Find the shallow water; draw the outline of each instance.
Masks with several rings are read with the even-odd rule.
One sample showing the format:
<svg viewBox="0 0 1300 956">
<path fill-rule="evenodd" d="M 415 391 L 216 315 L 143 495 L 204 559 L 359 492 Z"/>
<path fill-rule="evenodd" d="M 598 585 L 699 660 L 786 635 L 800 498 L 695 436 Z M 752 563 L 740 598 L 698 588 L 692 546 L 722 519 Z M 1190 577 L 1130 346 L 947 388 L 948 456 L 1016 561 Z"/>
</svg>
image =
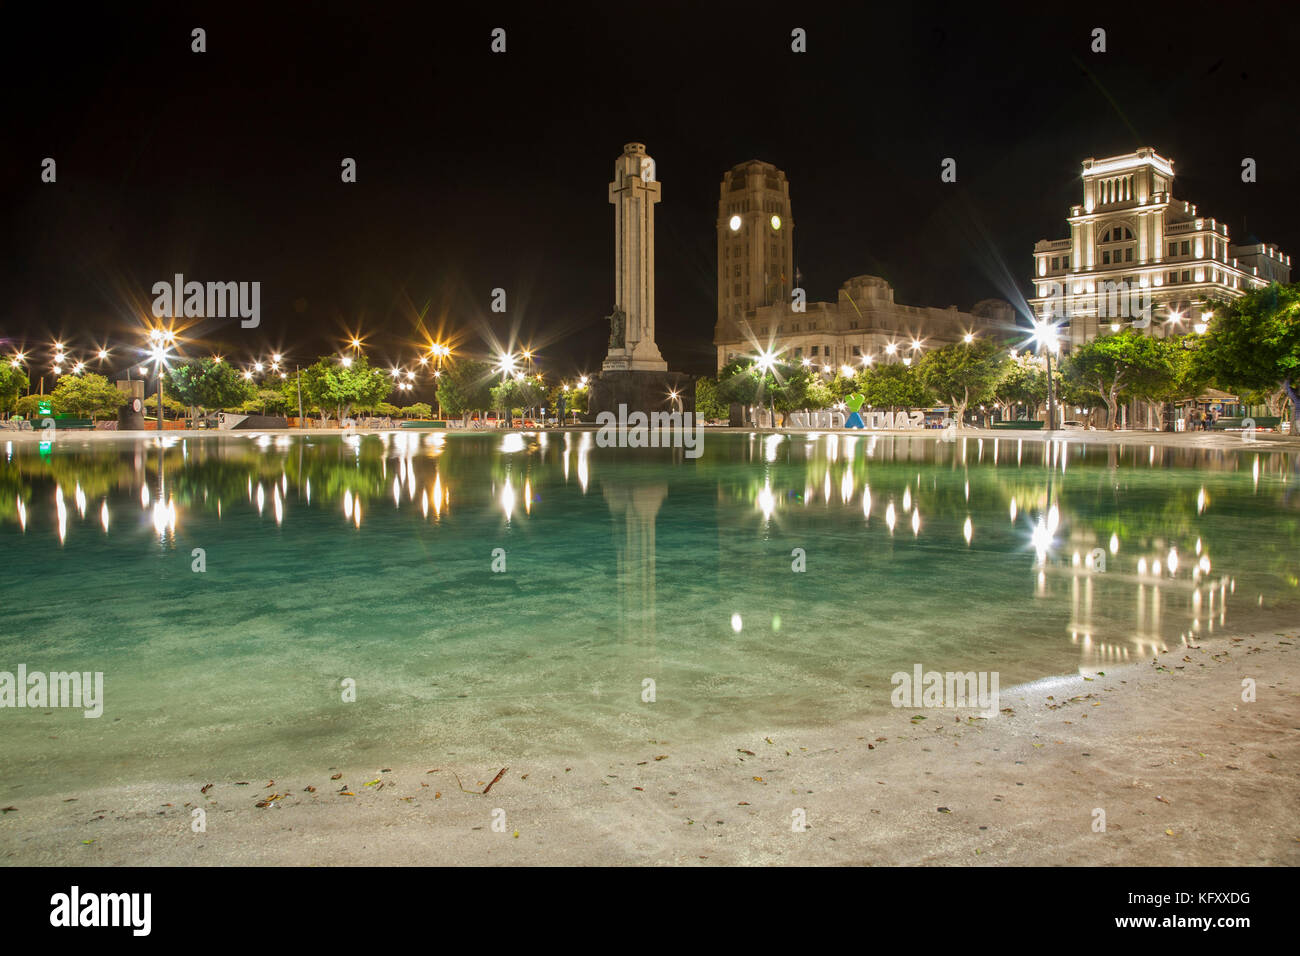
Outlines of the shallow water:
<svg viewBox="0 0 1300 956">
<path fill-rule="evenodd" d="M 0 464 L 1 671 L 103 671 L 105 712 L 94 720 L 73 709 L 0 709 L 0 797 L 149 779 L 252 779 L 303 770 L 468 756 L 563 754 L 831 721 L 888 707 L 895 671 L 998 671 L 1002 685 L 1138 660 L 1211 633 L 1238 633 L 1292 615 L 1300 601 L 1300 461 L 1294 454 L 1051 443 L 1040 440 L 707 434 L 698 460 L 673 449 L 601 449 L 590 432 L 542 435 L 216 436 L 186 439 L 10 443 Z"/>
</svg>

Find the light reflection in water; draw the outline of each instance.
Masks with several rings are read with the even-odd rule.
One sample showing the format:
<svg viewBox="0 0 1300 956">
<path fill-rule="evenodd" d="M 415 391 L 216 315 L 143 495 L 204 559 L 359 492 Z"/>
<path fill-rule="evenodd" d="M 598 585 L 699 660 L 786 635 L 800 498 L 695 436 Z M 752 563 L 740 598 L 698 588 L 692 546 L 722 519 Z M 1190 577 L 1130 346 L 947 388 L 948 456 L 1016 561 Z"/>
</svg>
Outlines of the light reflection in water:
<svg viewBox="0 0 1300 956">
<path fill-rule="evenodd" d="M 1300 509 L 1296 455 L 1209 451 L 1181 457 L 1177 450 L 1016 440 L 1015 449 L 994 439 L 976 448 L 931 440 L 827 434 L 801 441 L 769 434 L 738 441 L 706 434 L 703 459 L 595 448 L 592 432 L 566 433 L 552 442 L 537 436 L 394 435 L 302 440 L 196 439 L 124 445 L 108 458 L 57 446 L 42 458 L 35 445 L 19 445 L 0 466 L 0 528 L 76 551 L 91 499 L 102 499 L 97 521 L 112 543 L 153 532 L 154 545 L 177 537 L 182 507 L 188 533 L 265 514 L 269 485 L 271 513 L 287 538 L 311 511 L 342 506 L 345 520 L 360 530 L 363 509 L 390 495 L 395 506 L 372 515 L 360 542 L 378 541 L 394 522 L 416 520 L 414 501 L 431 532 L 430 556 L 463 543 L 465 522 L 491 512 L 520 528 L 563 528 L 599 505 L 584 498 L 594 477 L 601 482 L 605 499 L 637 516 L 619 540 L 649 546 L 659 522 L 658 547 L 676 547 L 674 561 L 722 561 L 715 552 L 681 551 L 680 538 L 664 532 L 683 508 L 693 516 L 688 524 L 715 523 L 736 549 L 725 560 L 737 561 L 763 541 L 829 550 L 841 563 L 863 562 L 894 587 L 905 578 L 961 576 L 966 594 L 1038 595 L 1041 608 L 1061 610 L 1061 631 L 1090 663 L 1148 655 L 1181 639 L 1225 628 L 1236 575 L 1251 580 L 1245 604 L 1294 600 L 1297 544 L 1292 525 L 1271 519 Z M 645 555 L 623 567 L 638 567 L 638 606 L 673 599 L 652 582 L 654 562 Z M 649 478 L 663 488 L 663 508 L 613 490 Z M 870 629 L 875 614 L 854 615 L 855 592 L 829 588 L 827 602 L 844 602 L 845 620 Z M 789 634 L 801 619 L 798 606 L 754 606 L 764 623 L 779 610 Z M 110 521 L 110 511 L 139 497 L 143 521 Z M 870 521 L 875 497 L 885 497 L 884 530 Z M 912 540 L 893 541 L 901 513 L 912 529 Z M 747 600 L 778 600 L 759 586 Z M 975 519 L 982 520 L 980 548 L 972 547 Z M 460 496 L 455 514 L 449 512 L 452 484 Z M 1000 602 L 974 603 L 976 617 Z M 1211 578 L 1215 563 L 1230 572 Z"/>
</svg>

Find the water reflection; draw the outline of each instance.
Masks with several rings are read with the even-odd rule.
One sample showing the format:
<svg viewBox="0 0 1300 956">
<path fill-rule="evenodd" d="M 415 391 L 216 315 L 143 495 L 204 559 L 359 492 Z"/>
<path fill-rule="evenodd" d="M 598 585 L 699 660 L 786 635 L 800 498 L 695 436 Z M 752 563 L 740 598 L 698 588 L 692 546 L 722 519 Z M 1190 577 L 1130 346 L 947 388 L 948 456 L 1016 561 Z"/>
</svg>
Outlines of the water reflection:
<svg viewBox="0 0 1300 956">
<path fill-rule="evenodd" d="M 386 543 L 416 524 L 437 536 L 424 545 L 429 558 L 480 546 L 485 534 L 533 535 L 538 562 L 570 526 L 588 536 L 593 507 L 615 518 L 601 545 L 612 558 L 618 632 L 653 639 L 677 622 L 663 612 L 678 596 L 660 584 L 663 548 L 674 548 L 697 580 L 713 575 L 714 589 L 694 599 L 714 602 L 718 622 L 753 614 L 795 627 L 814 618 L 813 598 L 840 619 L 845 642 L 903 614 L 982 641 L 983 629 L 1007 626 L 1069 642 L 1082 669 L 1145 657 L 1228 626 L 1228 614 L 1296 606 L 1300 582 L 1300 460 L 1292 453 L 1085 444 L 1053 440 L 962 439 L 952 442 L 904 436 L 709 435 L 697 461 L 673 449 L 621 450 L 596 447 L 591 432 L 525 433 L 487 436 L 406 433 L 330 438 L 259 435 L 110 442 L 8 443 L 0 472 L 0 536 L 7 559 L 17 539 L 30 545 L 23 555 L 94 553 L 106 540 L 128 555 L 183 548 L 179 537 L 252 533 L 283 536 L 306 553 L 342 531 L 381 562 Z M 791 548 L 806 548 L 810 587 L 800 596 L 785 592 Z M 704 527 L 714 532 L 712 551 L 694 536 Z M 587 582 L 602 580 L 602 565 L 593 562 Z M 594 479 L 601 495 L 586 496 Z"/>
</svg>

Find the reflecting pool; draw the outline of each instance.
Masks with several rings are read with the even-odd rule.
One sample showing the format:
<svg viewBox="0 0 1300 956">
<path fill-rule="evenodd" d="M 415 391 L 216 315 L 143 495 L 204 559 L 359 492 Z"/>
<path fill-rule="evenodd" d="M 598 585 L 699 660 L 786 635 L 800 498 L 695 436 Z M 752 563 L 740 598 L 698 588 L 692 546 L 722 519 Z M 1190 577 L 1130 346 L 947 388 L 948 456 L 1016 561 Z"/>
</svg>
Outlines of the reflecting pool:
<svg viewBox="0 0 1300 956">
<path fill-rule="evenodd" d="M 1012 439 L 707 433 L 699 459 L 673 449 L 599 448 L 593 432 L 171 437 L 144 440 L 75 438 L 0 444 L 0 564 L 6 595 L 0 626 L 0 670 L 103 672 L 104 715 L 90 720 L 74 709 L 0 709 L 6 776 L 33 790 L 228 773 L 240 780 L 355 761 L 586 752 L 742 730 L 814 725 L 889 707 L 890 675 L 903 669 L 998 670 L 1004 689 L 1017 682 L 1142 660 L 1184 642 L 1294 620 L 1300 592 L 1300 461 L 1294 453 L 1179 449 Z"/>
</svg>

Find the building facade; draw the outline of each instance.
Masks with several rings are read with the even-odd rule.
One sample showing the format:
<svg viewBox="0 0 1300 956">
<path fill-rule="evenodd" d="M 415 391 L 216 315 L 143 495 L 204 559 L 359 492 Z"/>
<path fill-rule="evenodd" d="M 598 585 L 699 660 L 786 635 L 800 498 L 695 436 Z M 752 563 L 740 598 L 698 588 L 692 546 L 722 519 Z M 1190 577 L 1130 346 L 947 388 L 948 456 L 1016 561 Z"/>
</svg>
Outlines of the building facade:
<svg viewBox="0 0 1300 956">
<path fill-rule="evenodd" d="M 1062 345 L 1067 348 L 1129 326 L 1161 337 L 1206 329 L 1216 306 L 1274 282 L 1289 282 L 1291 259 L 1271 244 L 1233 245 L 1227 225 L 1198 212 L 1197 205 L 1173 196 L 1174 162 L 1149 148 L 1102 159 L 1086 158 L 1082 164 L 1082 204 L 1070 207 L 1070 238 L 1037 241 L 1034 251 L 1034 295 L 1029 302 L 1036 316 L 1059 324 Z"/>
<path fill-rule="evenodd" d="M 796 282 L 792 236 L 794 226 L 787 177 L 772 164 L 754 160 L 735 166 L 722 177 L 716 225 L 718 248 L 718 312 L 714 336 L 718 371 L 732 361 L 755 355 L 760 350 L 775 350 L 784 361 L 804 361 L 830 371 L 882 361 L 910 362 L 926 349 L 963 340 L 965 336 L 1012 325 L 1015 317 L 1009 303 L 994 299 L 981 301 L 968 314 L 953 307 L 940 309 L 905 306 L 894 303 L 894 291 L 885 279 L 867 274 L 850 278 L 840 289 L 835 302 L 795 302 Z"/>
</svg>

